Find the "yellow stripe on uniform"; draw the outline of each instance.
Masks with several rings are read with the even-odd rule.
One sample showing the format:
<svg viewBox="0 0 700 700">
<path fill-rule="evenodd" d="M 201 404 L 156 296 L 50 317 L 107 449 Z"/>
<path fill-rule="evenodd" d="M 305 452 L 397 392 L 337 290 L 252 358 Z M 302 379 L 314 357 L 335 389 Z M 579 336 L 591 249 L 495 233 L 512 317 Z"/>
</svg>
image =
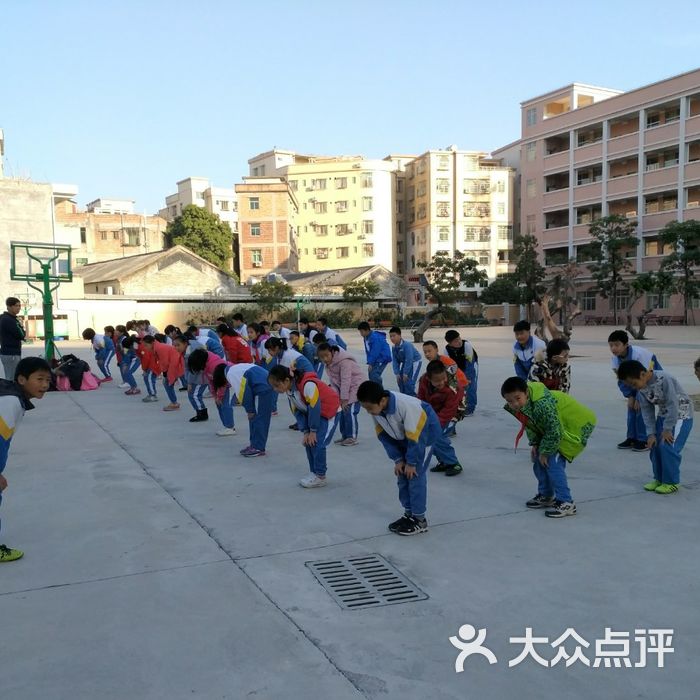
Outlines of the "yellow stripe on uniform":
<svg viewBox="0 0 700 700">
<path fill-rule="evenodd" d="M 246 380 L 245 376 L 242 376 L 240 384 L 238 390 L 236 394 L 239 405 L 242 405 L 242 400 L 245 392 L 246 386 Z"/>
<path fill-rule="evenodd" d="M 313 394 L 309 397 L 305 396 L 307 404 L 311 406 L 311 407 L 315 407 L 319 399 L 319 394 L 318 389 L 314 382 Z"/>
<path fill-rule="evenodd" d="M 421 414 L 416 427 L 415 431 L 411 431 L 405 430 L 406 437 L 412 441 L 417 442 L 424 427 L 427 420 L 427 415 L 425 411 L 421 409 Z"/>
<path fill-rule="evenodd" d="M 14 429 L 9 427 L 5 421 L 1 416 L 0 419 L 0 435 L 4 440 L 9 441 L 14 433 Z"/>
</svg>

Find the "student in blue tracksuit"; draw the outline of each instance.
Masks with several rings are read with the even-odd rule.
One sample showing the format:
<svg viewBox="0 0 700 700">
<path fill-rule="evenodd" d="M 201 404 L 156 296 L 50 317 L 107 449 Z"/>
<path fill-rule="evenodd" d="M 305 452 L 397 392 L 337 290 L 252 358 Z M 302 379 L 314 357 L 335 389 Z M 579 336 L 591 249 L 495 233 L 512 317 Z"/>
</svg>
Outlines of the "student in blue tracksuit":
<svg viewBox="0 0 700 700">
<path fill-rule="evenodd" d="M 112 382 L 111 370 L 109 364 L 115 355 L 115 349 L 113 340 L 106 335 L 98 334 L 91 328 L 86 328 L 82 334 L 83 339 L 91 341 L 92 346 L 95 353 L 96 362 L 104 377 L 100 381 L 101 383 Z"/>
<path fill-rule="evenodd" d="M 121 338 L 122 354 L 122 362 L 120 366 L 121 371 L 124 381 L 131 387 L 124 393 L 127 395 L 137 395 L 141 393 L 137 386 L 137 382 L 134 376 L 134 374 L 141 364 L 139 355 L 137 354 L 135 346 L 137 342 L 136 336 L 129 335 Z"/>
<path fill-rule="evenodd" d="M 190 340 L 194 340 L 207 350 L 224 359 L 226 358 L 225 351 L 220 339 L 216 332 L 210 329 L 199 329 L 195 326 L 189 326 L 184 335 Z"/>
<path fill-rule="evenodd" d="M 529 373 L 533 363 L 534 363 L 536 354 L 546 352 L 546 343 L 542 340 L 531 333 L 531 325 L 528 321 L 522 320 L 514 324 L 513 329 L 515 336 L 515 342 L 513 346 L 513 357 L 515 374 L 525 381 L 528 381 Z"/>
<path fill-rule="evenodd" d="M 392 355 L 384 332 L 376 331 L 372 331 L 368 322 L 364 321 L 358 324 L 358 330 L 363 337 L 368 367 L 368 376 L 370 380 L 382 385 L 382 374 L 387 365 L 392 361 Z"/>
<path fill-rule="evenodd" d="M 0 431 L 0 504 L 8 484 L 3 472 L 7 463 L 12 438 L 26 411 L 34 408 L 31 399 L 41 399 L 49 389 L 51 378 L 51 369 L 44 359 L 36 357 L 28 357 L 19 361 L 15 369 L 14 378 L 7 380 L 0 380 L 0 423 L 2 427 Z M 4 544 L 0 544 L 0 563 L 7 563 L 20 559 L 23 555 L 23 551 L 8 547 Z M 43 426 L 37 425 L 38 430 Z"/>
<path fill-rule="evenodd" d="M 637 397 L 637 390 L 618 379 L 618 386 L 622 394 L 627 400 L 627 438 L 616 446 L 620 449 L 630 449 L 636 452 L 642 452 L 647 450 L 647 433 L 639 401 Z M 612 369 L 616 376 L 621 362 L 628 360 L 635 360 L 641 363 L 648 371 L 659 370 L 663 369 L 653 352 L 642 347 L 630 344 L 628 334 L 621 330 L 616 330 L 609 335 L 608 344 L 612 354 Z"/>
<path fill-rule="evenodd" d="M 229 385 L 232 405 L 238 404 L 243 406 L 248 416 L 250 431 L 250 445 L 239 452 L 245 457 L 261 457 L 266 455 L 266 445 L 268 437 L 273 407 L 273 399 L 276 395 L 268 381 L 268 371 L 259 365 L 248 363 L 239 363 L 227 366 L 224 362 L 215 368 L 213 374 L 213 385 L 216 390 Z"/>
<path fill-rule="evenodd" d="M 394 326 L 389 330 L 389 337 L 392 345 L 391 350 L 393 371 L 396 377 L 398 388 L 401 393 L 411 396 L 416 396 L 416 383 L 419 377 L 422 365 L 422 359 L 421 355 L 411 342 L 402 339 L 400 327 Z"/>
<path fill-rule="evenodd" d="M 327 318 L 321 316 L 316 322 L 316 330 L 325 336 L 327 342 L 331 345 L 335 345 L 347 351 L 347 344 L 337 331 L 331 329 L 328 325 Z"/>
<path fill-rule="evenodd" d="M 438 418 L 430 404 L 397 392 L 386 391 L 377 382 L 367 381 L 358 387 L 357 397 L 362 406 L 372 416 L 377 434 L 389 458 L 393 461 L 399 492 L 399 499 L 404 509 L 403 516 L 389 525 L 389 530 L 401 535 L 414 535 L 427 531 L 426 511 L 427 489 L 427 472 L 434 448 L 438 448 L 448 461 L 458 462 L 450 442 L 444 435 Z"/>
<path fill-rule="evenodd" d="M 478 362 L 478 355 L 472 344 L 466 340 L 462 340 L 460 334 L 455 330 L 448 330 L 445 335 L 446 344 L 445 349 L 448 356 L 457 364 L 458 368 L 463 371 L 469 382 L 466 392 L 466 400 L 467 404 L 465 416 L 472 416 L 477 406 L 477 394 L 479 367 Z"/>
</svg>

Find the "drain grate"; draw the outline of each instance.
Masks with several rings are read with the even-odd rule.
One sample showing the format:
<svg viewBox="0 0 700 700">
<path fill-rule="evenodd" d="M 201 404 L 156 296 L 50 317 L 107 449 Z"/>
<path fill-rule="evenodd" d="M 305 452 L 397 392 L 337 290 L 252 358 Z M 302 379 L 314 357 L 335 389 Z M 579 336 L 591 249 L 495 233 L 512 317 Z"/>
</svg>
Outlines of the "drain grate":
<svg viewBox="0 0 700 700">
<path fill-rule="evenodd" d="M 428 599 L 428 596 L 380 555 L 374 554 L 343 559 L 336 559 L 306 563 L 316 578 L 342 608 L 349 609 L 382 606 Z"/>
</svg>

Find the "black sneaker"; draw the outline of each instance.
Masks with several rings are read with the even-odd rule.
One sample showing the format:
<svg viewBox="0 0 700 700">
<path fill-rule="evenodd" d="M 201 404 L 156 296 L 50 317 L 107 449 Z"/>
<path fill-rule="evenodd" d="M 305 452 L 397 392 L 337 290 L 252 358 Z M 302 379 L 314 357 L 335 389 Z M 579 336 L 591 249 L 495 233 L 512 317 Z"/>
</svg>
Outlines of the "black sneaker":
<svg viewBox="0 0 700 700">
<path fill-rule="evenodd" d="M 552 510 L 545 511 L 545 516 L 552 518 L 560 518 L 568 516 L 572 516 L 576 514 L 576 505 L 572 502 L 566 502 L 556 501 Z"/>
<path fill-rule="evenodd" d="M 440 462 L 438 462 L 435 466 L 431 467 L 430 470 L 432 472 L 445 472 L 449 467 L 449 465 L 446 465 Z"/>
<path fill-rule="evenodd" d="M 392 532 L 396 533 L 399 529 L 404 523 L 406 521 L 410 521 L 412 517 L 408 514 L 404 513 L 400 518 L 393 522 L 388 525 L 388 529 Z"/>
<path fill-rule="evenodd" d="M 631 449 L 635 446 L 636 441 L 630 438 L 627 438 L 627 439 L 617 445 L 618 450 L 619 449 Z"/>
<path fill-rule="evenodd" d="M 648 450 L 649 449 L 647 446 L 646 442 L 642 441 L 634 441 L 634 444 L 632 448 L 632 451 L 637 452 L 644 452 Z"/>
<path fill-rule="evenodd" d="M 184 392 L 188 391 L 187 387 L 181 387 L 177 390 L 180 392 Z"/>
<path fill-rule="evenodd" d="M 538 494 L 534 497 L 526 502 L 526 507 L 533 509 L 537 509 L 549 507 L 555 505 L 555 501 L 554 497 L 547 497 L 541 494 Z"/>
<path fill-rule="evenodd" d="M 292 430 L 298 431 L 299 429 L 297 423 L 293 423 L 288 426 L 289 429 Z"/>
<path fill-rule="evenodd" d="M 424 518 L 419 519 L 412 516 L 405 520 L 402 524 L 398 526 L 396 533 L 403 536 L 409 536 L 419 534 L 426 532 L 428 528 L 426 519 Z"/>
<path fill-rule="evenodd" d="M 449 465 L 445 471 L 445 475 L 449 477 L 452 476 L 459 475 L 463 470 L 462 466 L 458 462 L 457 464 Z"/>
</svg>

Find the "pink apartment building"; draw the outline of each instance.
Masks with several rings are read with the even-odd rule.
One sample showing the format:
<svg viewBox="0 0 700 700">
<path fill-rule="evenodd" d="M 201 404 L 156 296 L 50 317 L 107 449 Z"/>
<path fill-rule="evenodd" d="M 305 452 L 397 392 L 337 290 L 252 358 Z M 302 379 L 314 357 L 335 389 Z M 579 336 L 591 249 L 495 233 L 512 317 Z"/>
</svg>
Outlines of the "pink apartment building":
<svg viewBox="0 0 700 700">
<path fill-rule="evenodd" d="M 634 268 L 638 273 L 657 269 L 664 253 L 658 241 L 658 231 L 671 220 L 700 219 L 700 69 L 627 92 L 621 92 L 577 83 L 522 102 L 522 139 L 493 153 L 494 157 L 505 157 L 519 149 L 520 193 L 520 231 L 538 236 L 546 265 L 557 265 L 573 257 L 582 264 L 590 259 L 588 227 L 592 220 L 612 214 L 621 214 L 639 221 L 638 232 L 641 243 L 634 255 Z M 610 316 L 609 301 L 600 298 L 584 276 L 581 295 L 582 311 L 589 316 Z M 658 315 L 680 315 L 682 304 L 680 298 L 663 299 Z M 695 300 L 695 319 L 700 322 L 700 300 Z M 627 300 L 621 299 L 619 306 L 624 309 Z"/>
</svg>

